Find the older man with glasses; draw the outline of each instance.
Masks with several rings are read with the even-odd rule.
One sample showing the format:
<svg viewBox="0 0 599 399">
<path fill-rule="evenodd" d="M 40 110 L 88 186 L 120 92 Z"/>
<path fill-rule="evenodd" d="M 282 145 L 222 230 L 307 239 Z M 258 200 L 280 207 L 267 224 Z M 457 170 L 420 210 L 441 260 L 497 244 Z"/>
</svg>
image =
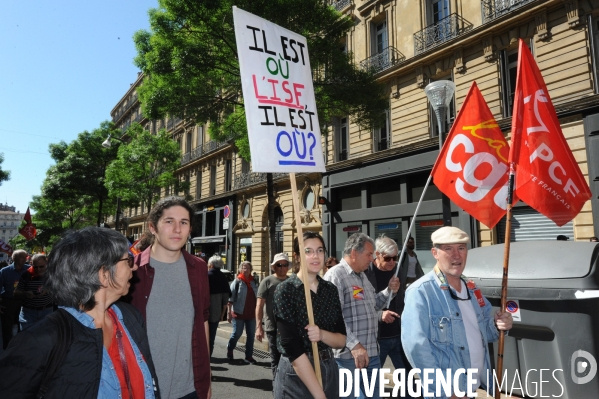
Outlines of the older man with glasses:
<svg viewBox="0 0 599 399">
<path fill-rule="evenodd" d="M 256 323 L 257 327 L 255 337 L 261 343 L 266 331 L 271 359 L 271 366 L 274 379 L 281 355 L 277 348 L 276 342 L 277 330 L 273 310 L 274 295 L 277 285 L 287 279 L 287 275 L 290 265 L 289 259 L 287 253 L 280 253 L 275 255 L 271 264 L 271 268 L 274 273 L 263 279 L 258 289 L 256 311 Z M 261 325 L 264 320 L 264 327 Z"/>
<path fill-rule="evenodd" d="M 47 257 L 43 254 L 36 254 L 32 257 L 31 266 L 21 277 L 14 293 L 15 297 L 19 298 L 23 298 L 23 303 L 19 317 L 19 321 L 21 330 L 25 330 L 49 314 L 54 310 L 52 300 L 48 293 L 43 289 L 43 277 L 45 273 L 47 265 Z"/>
<path fill-rule="evenodd" d="M 452 399 L 466 397 L 480 386 L 488 390 L 492 389 L 493 381 L 488 344 L 497 340 L 499 336 L 499 330 L 509 330 L 512 326 L 512 315 L 507 312 L 492 312 L 492 306 L 472 281 L 468 281 L 463 275 L 467 260 L 469 236 L 457 227 L 445 226 L 435 231 L 431 237 L 433 246 L 432 253 L 437 262 L 433 270 L 412 284 L 406 292 L 404 311 L 402 315 L 402 343 L 407 356 L 412 366 L 421 370 L 428 369 L 442 370 L 444 375 L 450 372 L 451 380 Z M 468 386 L 466 374 L 453 374 L 462 369 L 476 369 L 474 386 Z M 434 392 L 437 386 L 428 386 L 427 392 Z"/>
</svg>

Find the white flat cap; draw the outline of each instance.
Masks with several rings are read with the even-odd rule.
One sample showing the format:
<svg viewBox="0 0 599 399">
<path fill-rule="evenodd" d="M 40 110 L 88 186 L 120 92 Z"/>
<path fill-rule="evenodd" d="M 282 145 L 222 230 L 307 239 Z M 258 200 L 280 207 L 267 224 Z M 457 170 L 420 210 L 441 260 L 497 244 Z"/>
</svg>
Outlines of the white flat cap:
<svg viewBox="0 0 599 399">
<path fill-rule="evenodd" d="M 467 233 L 456 227 L 449 226 L 445 226 L 438 229 L 432 233 L 431 238 L 433 245 L 442 244 L 458 244 L 456 243 L 464 244 L 469 242 L 469 237 Z"/>
</svg>

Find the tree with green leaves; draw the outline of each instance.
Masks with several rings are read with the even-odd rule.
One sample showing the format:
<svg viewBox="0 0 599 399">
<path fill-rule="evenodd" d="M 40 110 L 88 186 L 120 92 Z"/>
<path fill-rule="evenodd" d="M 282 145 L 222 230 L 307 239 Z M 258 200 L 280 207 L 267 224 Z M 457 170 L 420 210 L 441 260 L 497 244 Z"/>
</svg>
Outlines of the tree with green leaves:
<svg viewBox="0 0 599 399">
<path fill-rule="evenodd" d="M 140 30 L 133 36 L 138 52 L 135 63 L 146 76 L 138 92 L 144 114 L 151 119 L 159 119 L 167 115 L 183 117 L 198 123 L 210 123 L 210 137 L 219 140 L 233 136 L 243 158 L 249 159 L 249 150 L 232 13 L 233 5 L 259 16 L 306 37 L 310 56 L 319 121 L 325 126 L 335 116 L 351 115 L 352 121 L 362 127 L 372 127 L 380 123 L 389 103 L 383 94 L 383 88 L 375 80 L 371 71 L 359 69 L 343 45 L 343 41 L 354 24 L 352 18 L 338 12 L 324 0 L 259 0 L 210 0 L 206 1 L 186 0 L 159 0 L 160 7 L 149 11 L 151 32 Z"/>
<path fill-rule="evenodd" d="M 160 197 L 161 188 L 173 186 L 176 192 L 188 190 L 189 183 L 181 182 L 174 175 L 180 164 L 181 154 L 179 146 L 163 128 L 154 135 L 137 123 L 133 123 L 126 132 L 129 141 L 118 146 L 118 154 L 116 158 L 108 167 L 106 171 L 106 187 L 110 193 L 111 197 L 119 197 L 123 206 L 137 206 L 142 202 L 148 210 Z"/>
<path fill-rule="evenodd" d="M 57 162 L 47 170 L 47 176 L 42 187 L 42 196 L 52 203 L 59 201 L 64 201 L 66 207 L 63 211 L 68 213 L 77 207 L 85 208 L 86 218 L 90 216 L 90 210 L 94 209 L 96 216 L 96 225 L 100 225 L 104 220 L 106 215 L 114 213 L 114 205 L 112 201 L 108 201 L 108 191 L 104 184 L 106 170 L 108 166 L 116 157 L 117 148 L 103 148 L 102 143 L 110 133 L 113 136 L 120 136 L 121 132 L 116 128 L 112 122 L 103 122 L 98 129 L 95 129 L 91 132 L 85 131 L 79 134 L 77 138 L 68 144 L 63 141 L 57 144 L 50 144 L 51 157 Z M 80 216 L 74 216 L 76 220 Z M 87 218 L 87 224 L 91 224 Z"/>
<path fill-rule="evenodd" d="M 10 171 L 3 170 L 1 166 L 4 160 L 4 154 L 2 153 L 0 153 L 0 186 L 1 186 L 3 181 L 8 181 L 10 178 Z"/>
</svg>

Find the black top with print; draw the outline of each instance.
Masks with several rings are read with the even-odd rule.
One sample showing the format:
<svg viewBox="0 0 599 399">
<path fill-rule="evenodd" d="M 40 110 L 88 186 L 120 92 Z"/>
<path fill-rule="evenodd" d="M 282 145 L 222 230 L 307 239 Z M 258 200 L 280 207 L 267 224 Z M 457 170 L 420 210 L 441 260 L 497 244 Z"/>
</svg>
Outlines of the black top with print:
<svg viewBox="0 0 599 399">
<path fill-rule="evenodd" d="M 303 353 L 312 353 L 312 346 L 305 327 L 309 324 L 303 283 L 295 274 L 277 286 L 274 297 L 274 313 L 277 324 L 277 347 L 280 353 L 293 361 Z M 317 293 L 310 290 L 315 324 L 322 330 L 347 335 L 337 288 L 331 283 L 317 276 L 318 285 Z M 318 342 L 319 351 L 329 348 L 325 343 Z M 301 347 L 297 342 L 302 342 Z"/>
</svg>

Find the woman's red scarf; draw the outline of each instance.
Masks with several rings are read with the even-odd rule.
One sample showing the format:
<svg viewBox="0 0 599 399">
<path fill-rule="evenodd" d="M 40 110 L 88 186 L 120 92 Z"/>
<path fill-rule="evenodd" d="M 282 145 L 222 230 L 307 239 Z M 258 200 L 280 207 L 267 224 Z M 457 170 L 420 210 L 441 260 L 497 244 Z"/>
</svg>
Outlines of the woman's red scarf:
<svg viewBox="0 0 599 399">
<path fill-rule="evenodd" d="M 253 279 L 253 278 L 250 274 L 250 277 L 248 278 L 245 277 L 244 273 L 239 273 L 237 277 L 239 279 L 242 281 L 244 281 L 248 287 L 251 287 L 251 282 Z"/>
</svg>

